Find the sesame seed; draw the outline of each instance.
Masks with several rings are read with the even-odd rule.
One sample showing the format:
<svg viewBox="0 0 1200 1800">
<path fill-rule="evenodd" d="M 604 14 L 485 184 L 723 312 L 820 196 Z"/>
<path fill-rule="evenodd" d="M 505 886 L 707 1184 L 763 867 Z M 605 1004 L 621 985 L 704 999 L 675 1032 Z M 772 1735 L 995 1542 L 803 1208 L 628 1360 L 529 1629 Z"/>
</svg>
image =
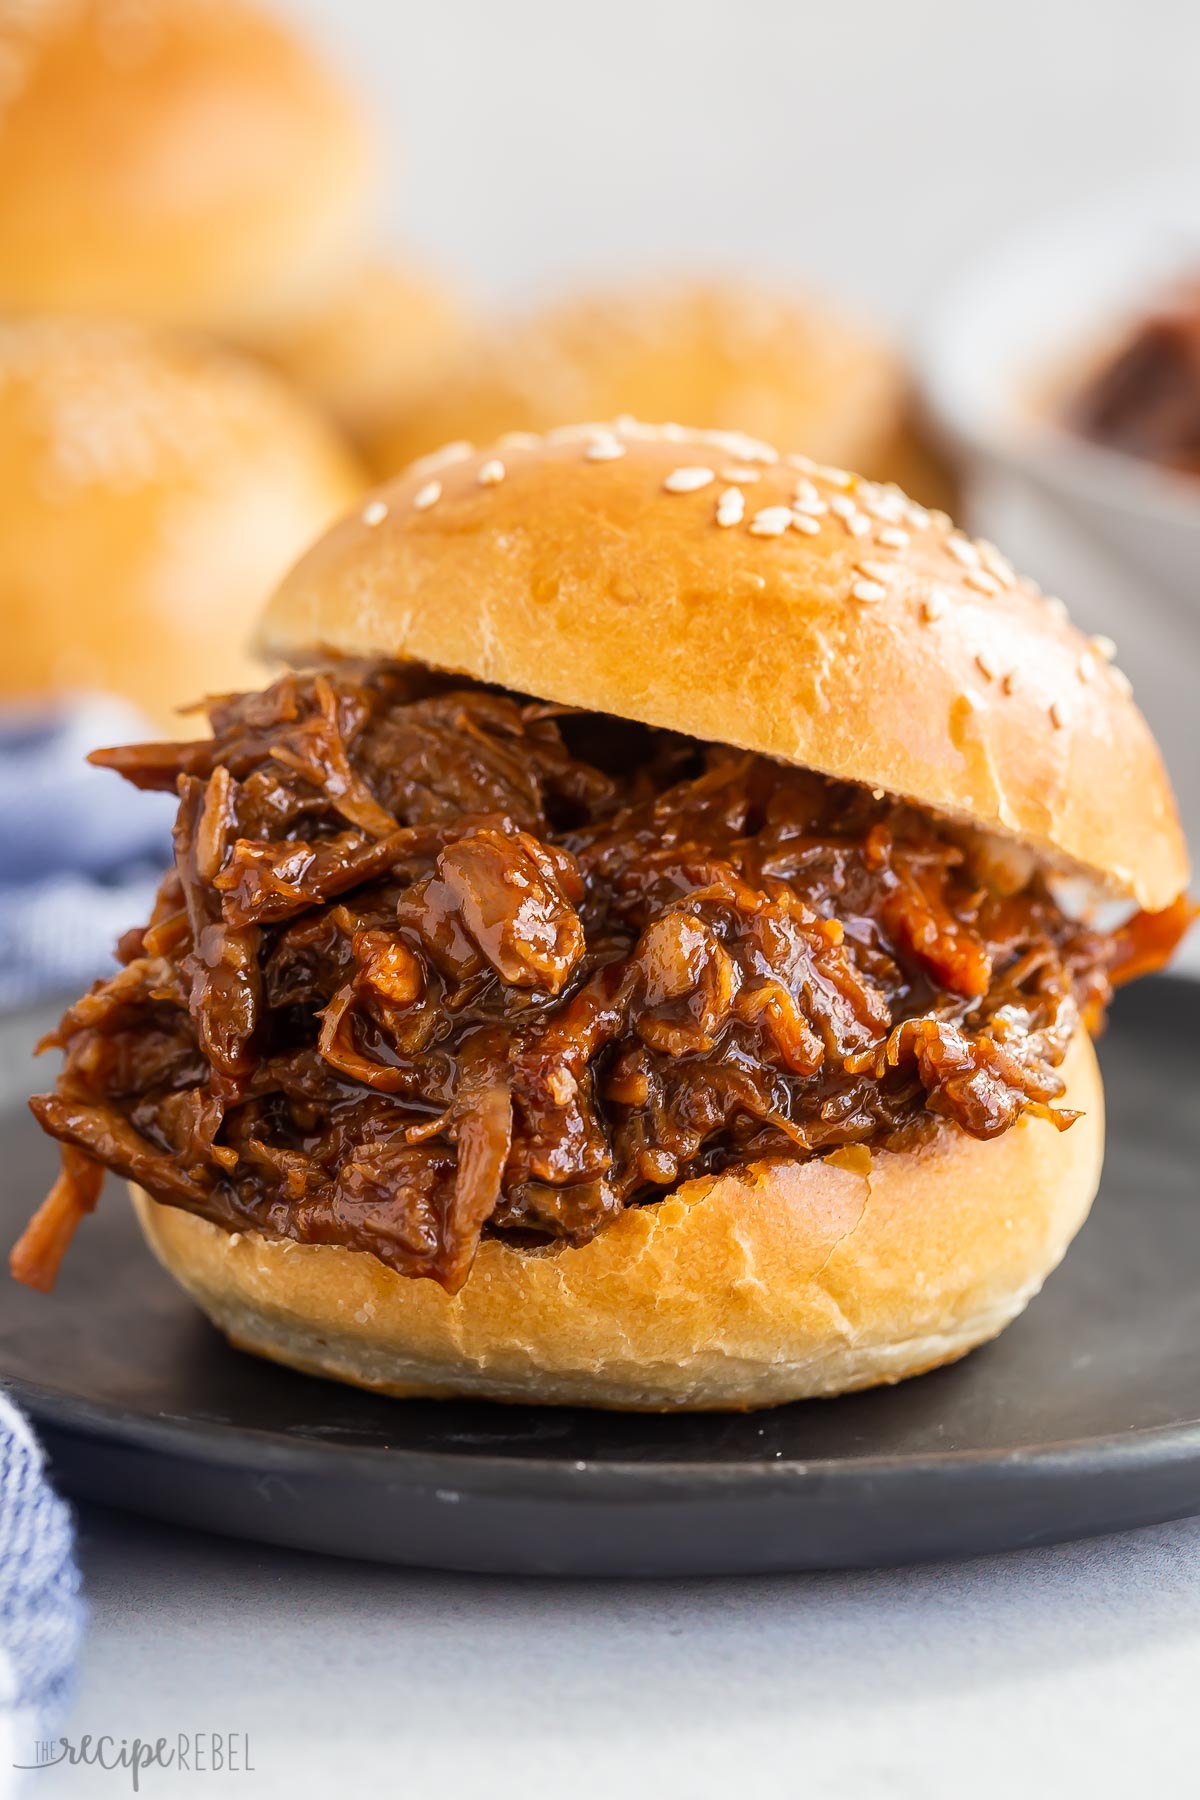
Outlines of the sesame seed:
<svg viewBox="0 0 1200 1800">
<path fill-rule="evenodd" d="M 821 503 L 819 493 L 813 482 L 803 475 L 795 484 L 794 500 L 797 505 L 809 505 Z"/>
<path fill-rule="evenodd" d="M 886 796 L 886 790 L 880 787 L 876 787 L 871 790 L 873 798 L 877 801 L 883 800 Z"/>
<path fill-rule="evenodd" d="M 442 486 L 439 480 L 431 480 L 423 485 L 414 495 L 412 504 L 415 510 L 422 511 L 429 509 L 440 499 L 442 492 Z"/>
<path fill-rule="evenodd" d="M 665 422 L 658 431 L 662 439 L 669 442 L 685 442 L 692 435 L 684 426 L 676 422 Z"/>
<path fill-rule="evenodd" d="M 829 504 L 816 495 L 815 490 L 811 499 L 807 493 L 797 493 L 792 502 L 793 510 L 809 514 L 814 517 L 825 516 L 830 511 Z"/>
<path fill-rule="evenodd" d="M 673 494 L 689 493 L 704 488 L 715 479 L 714 471 L 706 467 L 686 466 L 673 470 L 665 479 L 663 485 L 666 491 Z"/>
<path fill-rule="evenodd" d="M 975 712 L 983 710 L 985 705 L 983 697 L 971 689 L 964 689 L 959 698 L 968 711 Z"/>
<path fill-rule="evenodd" d="M 862 507 L 875 518 L 887 524 L 898 525 L 901 520 L 907 516 L 907 507 L 905 498 L 898 489 L 873 487 L 859 491 L 859 500 Z"/>
<path fill-rule="evenodd" d="M 870 531 L 870 521 L 866 514 L 855 511 L 849 516 L 843 518 L 842 522 L 846 531 L 851 537 L 858 539 L 868 535 Z"/>
<path fill-rule="evenodd" d="M 1001 591 L 1001 585 L 996 578 L 982 570 L 976 569 L 969 569 L 964 577 L 965 584 L 974 590 L 990 597 L 998 595 Z"/>
<path fill-rule="evenodd" d="M 896 526 L 886 526 L 877 533 L 876 541 L 883 547 L 902 549 L 908 546 L 910 542 L 910 536 L 908 532 Z"/>
<path fill-rule="evenodd" d="M 1046 596 L 1044 602 L 1046 608 L 1054 618 L 1064 623 L 1068 622 L 1069 614 L 1065 602 L 1056 596 Z"/>
<path fill-rule="evenodd" d="M 816 471 L 817 465 L 813 459 L 801 453 L 789 453 L 784 457 L 784 461 L 787 466 L 806 474 L 811 474 Z"/>
<path fill-rule="evenodd" d="M 1055 729 L 1064 729 L 1067 722 L 1067 715 L 1065 709 L 1060 701 L 1055 700 L 1050 703 L 1049 709 L 1049 715 Z"/>
<path fill-rule="evenodd" d="M 854 501 L 846 494 L 835 494 L 828 502 L 830 510 L 843 520 L 852 517 L 858 510 Z"/>
<path fill-rule="evenodd" d="M 1126 673 L 1114 664 L 1110 666 L 1110 674 L 1113 681 L 1120 691 L 1127 696 L 1132 694 L 1132 684 Z"/>
<path fill-rule="evenodd" d="M 486 486 L 498 485 L 505 479 L 506 471 L 504 463 L 498 459 L 491 459 L 484 463 L 478 472 L 477 479 L 479 485 Z"/>
<path fill-rule="evenodd" d="M 782 535 L 792 523 L 793 516 L 789 508 L 781 505 L 766 508 L 756 512 L 748 528 L 753 535 L 767 537 Z"/>
<path fill-rule="evenodd" d="M 861 560 L 855 567 L 855 572 L 875 581 L 886 583 L 890 580 L 894 572 L 894 566 L 888 563 L 869 560 Z"/>
<path fill-rule="evenodd" d="M 996 679 L 1000 673 L 1000 668 L 993 656 L 987 650 L 977 653 L 975 660 L 976 665 L 986 680 L 991 681 Z"/>
<path fill-rule="evenodd" d="M 510 431 L 499 437 L 497 441 L 499 446 L 510 449 L 525 450 L 533 450 L 540 447 L 540 439 L 536 434 L 524 431 Z"/>
<path fill-rule="evenodd" d="M 777 453 L 770 451 L 760 442 L 741 432 L 716 430 L 692 433 L 696 441 L 709 443 L 722 450 L 731 461 L 739 463 L 750 463 L 777 460 Z"/>
<path fill-rule="evenodd" d="M 1077 673 L 1081 682 L 1086 684 L 1094 677 L 1097 667 L 1096 659 L 1090 651 L 1085 651 L 1080 656 L 1077 667 Z"/>
<path fill-rule="evenodd" d="M 952 535 L 947 538 L 945 547 L 963 566 L 973 570 L 979 567 L 980 555 L 973 543 L 959 535 Z"/>
<path fill-rule="evenodd" d="M 608 438 L 597 438 L 589 443 L 585 451 L 586 461 L 601 462 L 619 459 L 626 454 L 626 446 L 613 436 Z"/>
<path fill-rule="evenodd" d="M 792 510 L 791 521 L 792 528 L 804 535 L 814 536 L 820 534 L 821 528 L 820 520 L 807 511 Z"/>
<path fill-rule="evenodd" d="M 1007 696 L 1011 696 L 1020 684 L 1021 679 L 1017 668 L 1011 668 L 1004 676 L 1002 682 L 1003 691 Z"/>
<path fill-rule="evenodd" d="M 742 522 L 745 510 L 745 500 L 742 491 L 736 487 L 728 487 L 720 494 L 716 512 L 716 523 L 722 527 L 732 527 Z"/>
<path fill-rule="evenodd" d="M 987 540 L 979 539 L 978 546 L 985 568 L 1004 587 L 1012 586 L 1015 581 L 1015 572 L 1011 564 L 995 546 Z"/>
<path fill-rule="evenodd" d="M 453 440 L 421 460 L 431 467 L 444 467 L 466 459 L 473 453 L 474 447 L 469 440 Z"/>
<path fill-rule="evenodd" d="M 921 608 L 923 620 L 928 623 L 932 623 L 945 614 L 947 607 L 947 598 L 941 589 L 934 588 L 924 597 Z"/>
<path fill-rule="evenodd" d="M 855 581 L 850 590 L 851 598 L 862 603 L 878 603 L 886 598 L 887 590 L 882 582 L 866 578 L 860 578 Z"/>
<path fill-rule="evenodd" d="M 1100 657 L 1106 661 L 1111 662 L 1117 654 L 1117 646 L 1112 638 L 1102 634 L 1096 634 L 1090 640 L 1091 646 Z"/>
<path fill-rule="evenodd" d="M 854 485 L 855 477 L 851 472 L 836 466 L 818 464 L 808 471 L 836 487 L 842 489 L 849 489 Z"/>
<path fill-rule="evenodd" d="M 721 469 L 719 473 L 721 479 L 730 482 L 752 483 L 761 480 L 761 471 L 752 467 L 734 464 Z"/>
<path fill-rule="evenodd" d="M 361 515 L 363 523 L 370 527 L 378 526 L 387 517 L 388 511 L 386 503 L 377 499 L 367 503 Z"/>
<path fill-rule="evenodd" d="M 931 522 L 931 514 L 923 507 L 912 501 L 908 501 L 903 510 L 903 515 L 914 530 L 921 531 L 927 529 Z"/>
</svg>

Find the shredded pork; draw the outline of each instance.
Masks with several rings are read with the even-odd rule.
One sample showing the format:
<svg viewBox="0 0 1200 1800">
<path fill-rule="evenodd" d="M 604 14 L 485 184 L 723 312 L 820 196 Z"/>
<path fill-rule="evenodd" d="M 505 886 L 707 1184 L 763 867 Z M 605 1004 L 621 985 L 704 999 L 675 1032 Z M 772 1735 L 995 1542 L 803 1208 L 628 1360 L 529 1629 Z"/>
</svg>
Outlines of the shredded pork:
<svg viewBox="0 0 1200 1800">
<path fill-rule="evenodd" d="M 51 1041 L 66 1053 L 55 1091 L 31 1102 L 40 1123 L 63 1144 L 62 1176 L 13 1255 L 17 1278 L 48 1287 L 77 1222 L 96 1202 L 103 1168 L 223 1227 L 366 1251 L 401 1273 L 460 1288 L 485 1233 L 521 1244 L 586 1241 L 620 1213 L 695 1175 L 757 1158 L 808 1158 L 848 1144 L 911 1148 L 948 1120 L 977 1138 L 995 1137 L 1027 1112 L 1068 1127 L 1057 1067 L 1081 1019 L 1098 1024 L 1120 961 L 1161 962 L 1183 921 L 1112 938 L 1066 918 L 1036 875 L 1008 893 L 950 832 L 916 809 L 748 754 L 373 664 L 284 677 L 268 690 L 213 703 L 211 740 L 106 750 L 94 758 L 141 787 L 179 792 L 174 861 L 149 922 L 121 940 L 119 970 L 69 1009 Z"/>
</svg>

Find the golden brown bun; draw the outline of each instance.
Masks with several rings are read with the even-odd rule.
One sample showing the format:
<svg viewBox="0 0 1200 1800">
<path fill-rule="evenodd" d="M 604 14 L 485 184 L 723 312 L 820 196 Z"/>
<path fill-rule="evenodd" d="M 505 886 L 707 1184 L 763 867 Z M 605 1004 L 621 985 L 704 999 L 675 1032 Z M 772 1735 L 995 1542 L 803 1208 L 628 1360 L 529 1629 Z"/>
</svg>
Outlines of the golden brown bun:
<svg viewBox="0 0 1200 1800">
<path fill-rule="evenodd" d="M 1028 1117 L 997 1139 L 981 1144 L 946 1122 L 929 1145 L 907 1154 L 853 1150 L 803 1164 L 776 1161 L 690 1181 L 659 1202 L 629 1209 L 586 1246 L 518 1249 L 496 1239 L 484 1242 L 466 1286 L 452 1298 L 430 1281 L 401 1277 L 365 1253 L 237 1235 L 133 1192 L 138 1218 L 159 1259 L 233 1343 L 299 1369 L 404 1396 L 454 1396 L 641 1409 L 746 1409 L 896 1381 L 953 1360 L 1001 1331 L 1039 1289 L 1087 1215 L 1099 1178 L 1103 1147 L 1103 1096 L 1092 1044 L 1080 1033 L 1064 1062 L 1068 1103 L 1085 1113 L 1066 1133 Z"/>
<path fill-rule="evenodd" d="M 419 463 L 318 543 L 291 573 L 266 610 L 261 639 L 270 653 L 291 661 L 325 653 L 389 656 L 755 751 L 910 798 L 944 815 L 1024 842 L 1041 856 L 1086 870 L 1112 890 L 1161 908 L 1184 888 L 1187 854 L 1159 752 L 1119 673 L 990 547 L 979 548 L 895 492 L 731 436 L 625 424 L 587 427 Z M 779 536 L 755 535 L 800 489 L 808 535 L 793 523 Z M 724 528 L 717 522 L 719 494 L 741 492 L 746 518 Z M 695 491 L 668 491 L 690 469 L 707 478 Z"/>
<path fill-rule="evenodd" d="M 313 309 L 336 286 L 357 253 L 371 184 L 371 161 L 361 119 L 349 97 L 293 33 L 244 0 L 45 0 L 36 6 L 5 7 L 0 29 L 0 77 L 4 86 L 0 148 L 0 307 L 11 310 L 85 310 L 197 326 L 228 334 L 253 333 Z"/>
<path fill-rule="evenodd" d="M 321 402 L 377 467 L 381 436 L 408 413 L 420 394 L 450 366 L 468 338 L 467 309 L 449 287 L 421 268 L 379 262 L 361 265 L 320 313 L 269 345 L 269 357 L 287 376 Z"/>
<path fill-rule="evenodd" d="M 380 440 L 379 468 L 390 473 L 453 439 L 487 443 L 508 429 L 540 432 L 581 419 L 609 418 L 625 412 L 644 419 L 677 419 L 708 427 L 738 429 L 886 480 L 918 475 L 908 488 L 927 503 L 941 504 L 941 491 L 924 490 L 925 464 L 915 465 L 906 445 L 912 433 L 909 383 L 902 364 L 888 344 L 806 298 L 729 278 L 709 281 L 662 280 L 645 286 L 567 299 L 493 329 Z"/>
<path fill-rule="evenodd" d="M 0 323 L 0 630 L 0 700 L 37 700 L 72 689 L 99 688 L 123 694 L 177 733 L 172 708 L 235 685 L 262 685 L 263 671 L 246 646 L 254 614 L 292 556 L 362 490 L 360 471 L 329 425 L 273 375 L 230 354 L 125 327 L 63 320 Z"/>
</svg>

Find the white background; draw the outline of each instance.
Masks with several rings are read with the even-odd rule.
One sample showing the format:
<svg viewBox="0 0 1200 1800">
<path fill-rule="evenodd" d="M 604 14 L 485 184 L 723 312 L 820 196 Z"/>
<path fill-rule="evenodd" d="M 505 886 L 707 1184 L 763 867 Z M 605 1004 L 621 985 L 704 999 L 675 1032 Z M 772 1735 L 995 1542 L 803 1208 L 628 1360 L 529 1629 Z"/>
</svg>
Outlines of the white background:
<svg viewBox="0 0 1200 1800">
<path fill-rule="evenodd" d="M 1200 163 L 1200 6 L 1189 0 L 698 0 L 286 0 L 371 98 L 390 159 L 387 222 L 485 296 L 525 293 L 543 283 L 667 264 L 734 263 L 814 282 L 902 324 L 914 322 L 946 276 L 996 235 L 1159 168 Z"/>
<path fill-rule="evenodd" d="M 529 1585 L 338 1565 L 93 1516 L 83 1542 L 95 1616 L 76 1731 L 251 1730 L 259 1774 L 227 1781 L 240 1794 L 445 1796 L 805 1795 L 824 1800 L 902 1800 L 1054 1794 L 1058 1800 L 1195 1793 L 1194 1716 L 1200 1681 L 1200 1526 L 1169 1527 L 1095 1545 L 902 1573 L 702 1584 Z M 998 233 L 1161 167 L 1200 162 L 1200 6 L 1193 0 L 859 0 L 725 0 L 489 0 L 291 0 L 372 97 L 395 162 L 388 225 L 485 297 L 525 294 L 594 271 L 733 261 L 814 283 L 911 330 L 943 280 Z M 117 1794 L 119 1777 L 31 1777 L 30 1793 Z M 146 1792 L 216 1793 L 225 1782 L 147 1777 Z"/>
</svg>

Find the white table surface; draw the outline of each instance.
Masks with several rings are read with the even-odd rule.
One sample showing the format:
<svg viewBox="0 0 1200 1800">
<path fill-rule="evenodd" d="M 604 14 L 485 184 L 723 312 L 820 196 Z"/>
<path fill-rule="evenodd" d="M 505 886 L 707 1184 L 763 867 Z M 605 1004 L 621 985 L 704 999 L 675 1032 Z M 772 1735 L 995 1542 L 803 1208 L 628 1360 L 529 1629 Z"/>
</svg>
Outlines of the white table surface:
<svg viewBox="0 0 1200 1800">
<path fill-rule="evenodd" d="M 571 1800 L 779 1795 L 814 1800 L 1009 1800 L 1016 1794 L 1110 1800 L 1195 1793 L 1194 1720 L 1200 1673 L 1200 1520 L 1047 1550 L 887 1572 L 659 1583 L 530 1582 L 397 1570 L 267 1549 L 86 1510 L 80 1544 L 93 1615 L 79 1701 L 68 1732 L 154 1737 L 179 1731 L 248 1733 L 251 1774 L 145 1774 L 144 1795 L 240 1793 L 302 1800 L 383 1793 L 444 1800 L 570 1795 Z M 114 1795 L 128 1791 L 127 1775 L 80 1768 L 31 1775 L 29 1795 Z"/>
</svg>

